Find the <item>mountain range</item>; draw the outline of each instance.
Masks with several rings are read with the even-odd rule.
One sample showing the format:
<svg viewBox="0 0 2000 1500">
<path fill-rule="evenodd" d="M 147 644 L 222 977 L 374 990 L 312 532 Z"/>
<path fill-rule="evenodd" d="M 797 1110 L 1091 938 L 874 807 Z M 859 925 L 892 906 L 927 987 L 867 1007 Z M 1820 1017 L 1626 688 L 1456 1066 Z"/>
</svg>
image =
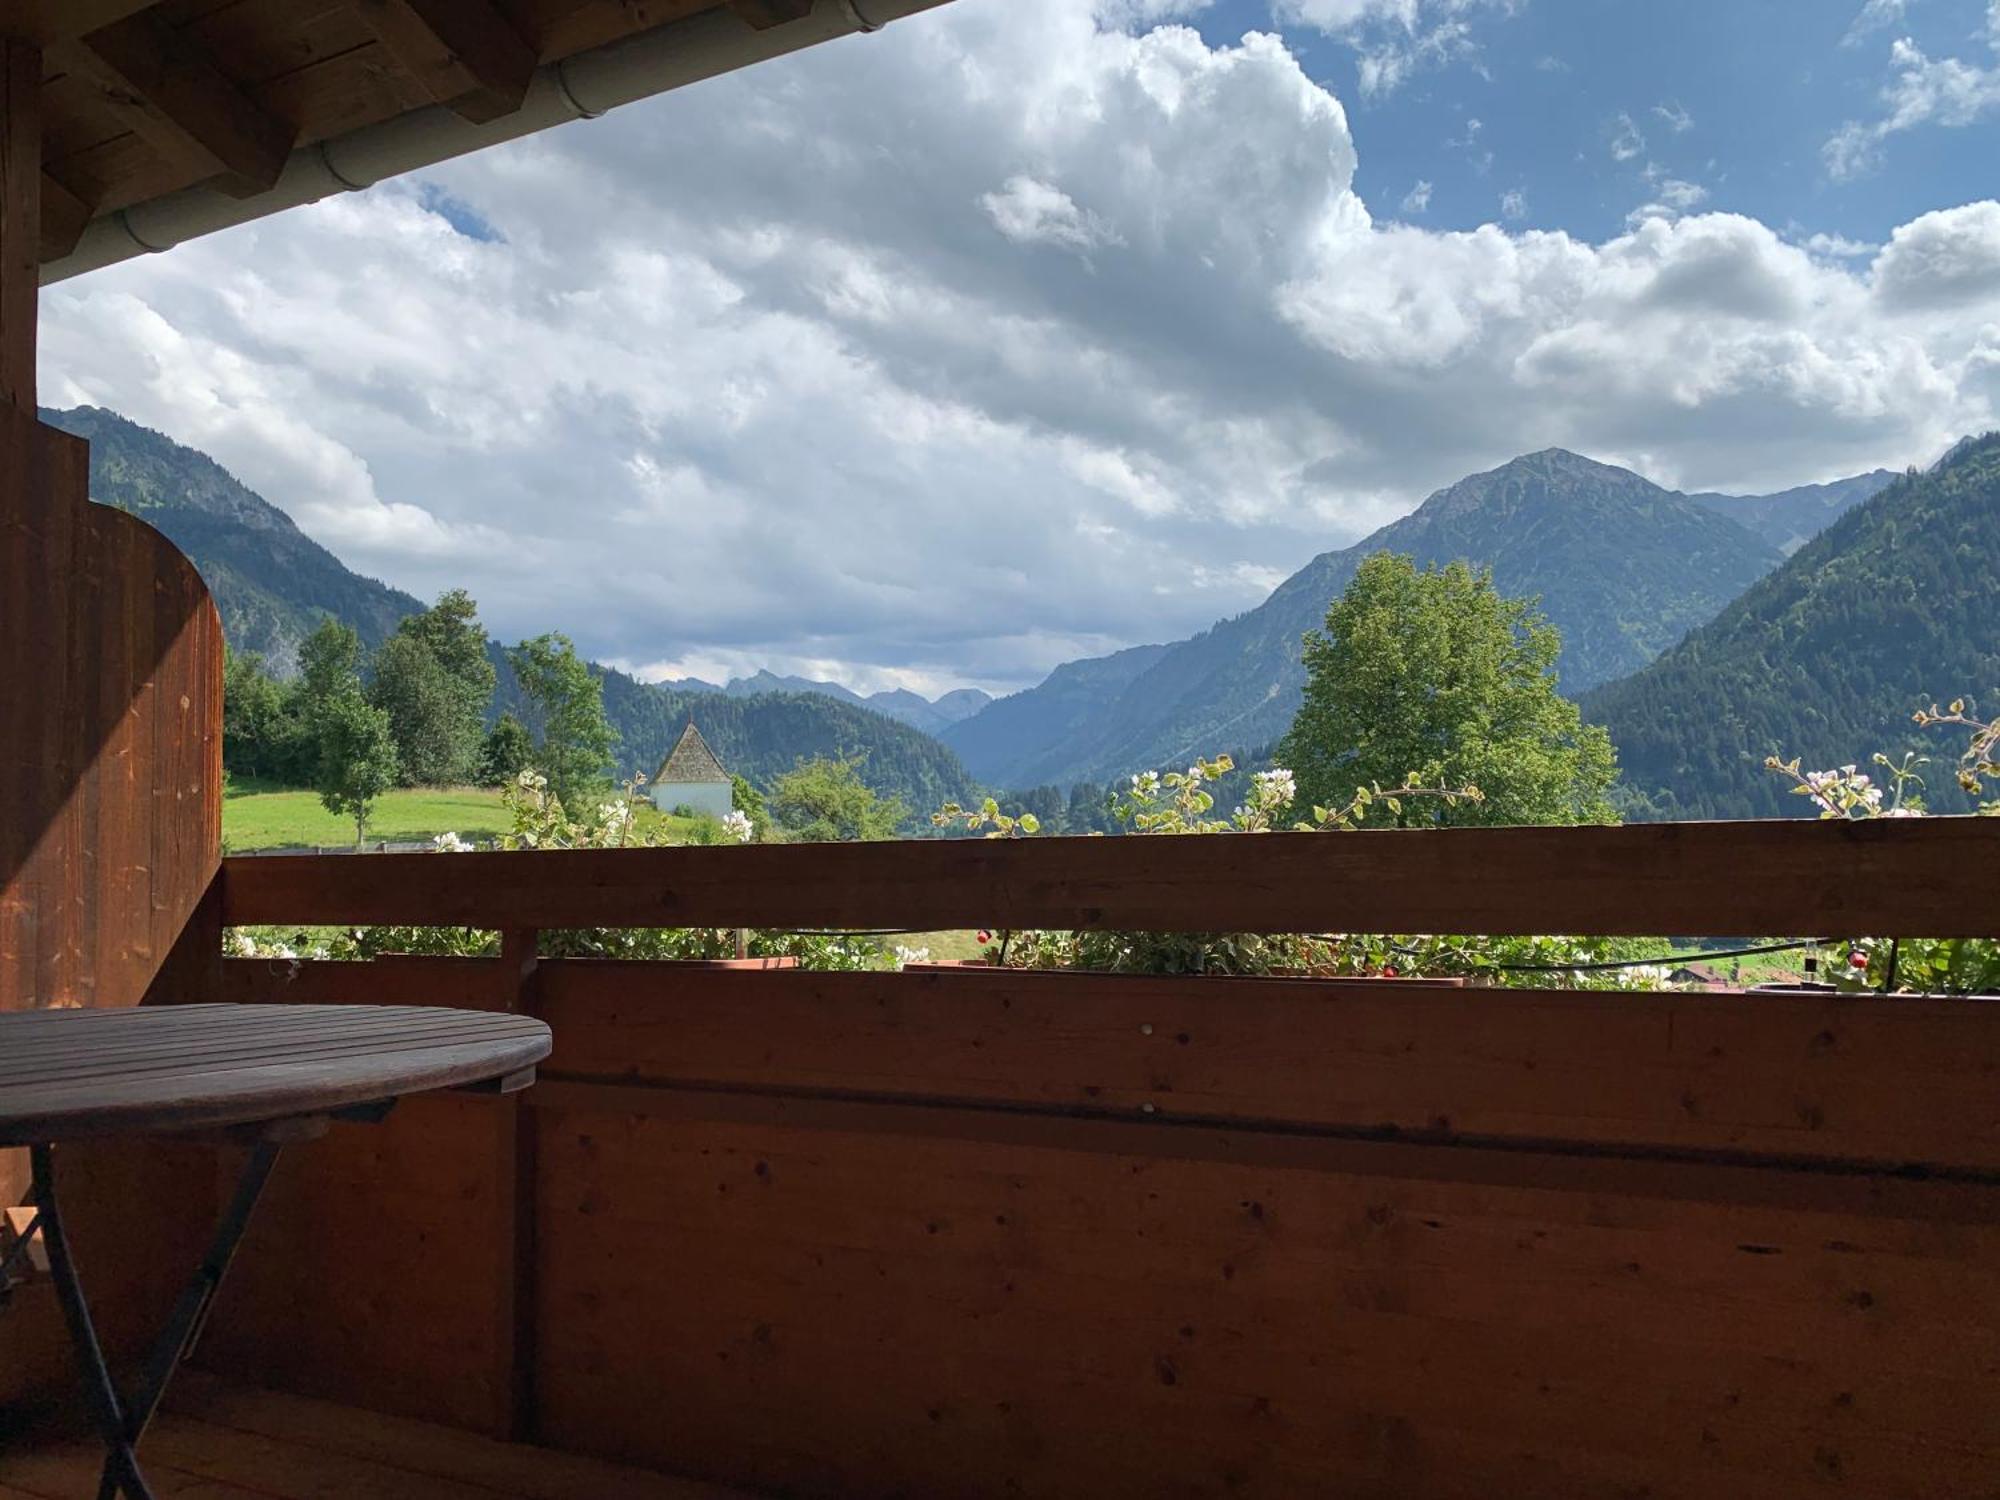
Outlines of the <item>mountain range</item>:
<svg viewBox="0 0 2000 1500">
<path fill-rule="evenodd" d="M 1808 769 L 1856 764 L 1868 769 L 1872 753 L 1927 756 L 1924 796 L 1934 812 L 1970 810 L 1949 771 L 1964 734 L 1914 726 L 1913 712 L 1963 695 L 1988 711 L 2000 706 L 2000 433 L 1962 442 L 1927 473 L 1907 475 L 1843 515 L 1710 621 L 1636 673 L 1584 696 L 1585 717 L 1608 726 L 1620 756 L 1629 816 L 1661 819 L 1797 815 L 1809 806 L 1763 765 L 1766 755 L 1802 759 Z"/>
<path fill-rule="evenodd" d="M 91 498 L 127 510 L 157 528 L 192 560 L 211 590 L 232 650 L 259 652 L 281 676 L 295 668 L 299 643 L 329 615 L 355 628 L 371 649 L 393 632 L 399 620 L 426 607 L 418 599 L 353 571 L 210 457 L 104 409 L 42 410 L 41 420 L 89 440 Z M 945 801 L 969 799 L 974 784 L 955 754 L 923 730 L 982 707 L 988 696 L 971 689 L 930 703 L 911 693 L 862 697 L 836 686 L 759 675 L 720 687 L 697 683 L 654 686 L 598 665 L 607 715 L 621 737 L 616 759 L 622 775 L 653 772 L 692 714 L 725 764 L 762 786 L 804 758 L 820 755 L 862 756 L 862 776 L 877 792 L 901 798 L 914 814 L 925 814 Z M 498 643 L 490 649 L 500 676 L 494 711 L 518 705 L 519 690 Z"/>
<path fill-rule="evenodd" d="M 1781 563 L 1800 532 L 1875 492 L 1894 477 L 1886 471 L 1769 496 L 1687 495 L 1565 450 L 1550 448 L 1438 490 L 1413 512 L 1349 547 L 1323 553 L 1278 587 L 1264 603 L 1188 640 L 1062 665 L 1037 687 L 1000 699 L 941 734 L 979 780 L 1010 787 L 1112 780 L 1136 770 L 1186 763 L 1194 755 L 1268 747 L 1288 728 L 1304 687 L 1299 645 L 1367 556 L 1383 549 L 1412 555 L 1421 566 L 1465 558 L 1491 567 L 1497 584 L 1509 594 L 1534 594 L 1563 635 L 1562 683 L 1572 695 L 1643 667 Z"/>
<path fill-rule="evenodd" d="M 837 682 L 774 674 L 767 669 L 717 685 L 699 678 L 667 679 L 654 685 L 683 694 L 719 694 L 736 699 L 771 693 L 815 693 L 879 713 L 935 736 L 950 725 L 979 712 L 994 700 L 991 695 L 978 688 L 958 688 L 931 700 L 907 689 L 882 690 L 865 696 Z"/>
<path fill-rule="evenodd" d="M 83 406 L 61 411 L 40 410 L 40 420 L 89 441 L 91 498 L 139 516 L 167 536 L 194 563 L 214 597 L 231 649 L 258 652 L 282 676 L 295 670 L 298 645 L 329 615 L 353 627 L 371 649 L 393 632 L 400 619 L 425 607 L 413 596 L 351 571 L 330 551 L 305 535 L 287 514 L 246 487 L 212 458 L 105 409 Z"/>
<path fill-rule="evenodd" d="M 1061 664 L 1037 687 L 995 700 L 972 688 L 931 700 L 903 691 L 861 695 L 837 683 L 761 672 L 718 685 L 693 678 L 653 685 L 598 667 L 624 770 L 651 771 L 691 715 L 729 765 L 762 785 L 807 755 L 862 754 L 869 783 L 920 813 L 975 789 L 1097 782 L 1223 750 L 1256 752 L 1282 735 L 1299 699 L 1298 644 L 1369 553 L 1388 548 L 1434 564 L 1462 557 L 1489 566 L 1508 593 L 1535 593 L 1564 636 L 1563 684 L 1619 746 L 1630 817 L 1733 817 L 1807 812 L 1762 765 L 1765 754 L 1800 755 L 1813 766 L 1865 761 L 1872 750 L 1930 755 L 1928 796 L 1939 811 L 1964 807 L 1944 768 L 1958 745 L 1908 721 L 1915 708 L 1964 694 L 1991 706 L 2000 689 L 2000 434 L 1965 441 L 1924 474 L 1876 472 L 1769 495 L 1684 494 L 1561 449 L 1531 454 L 1448 487 L 1358 544 L 1318 555 L 1259 606 L 1187 639 Z M 352 571 L 210 459 L 105 410 L 80 408 L 43 417 L 92 441 L 92 496 L 147 518 L 187 553 L 210 583 L 232 644 L 288 665 L 305 635 L 331 614 L 378 643 L 419 600 Z M 519 697 L 496 645 L 502 668 L 496 712 Z"/>
</svg>

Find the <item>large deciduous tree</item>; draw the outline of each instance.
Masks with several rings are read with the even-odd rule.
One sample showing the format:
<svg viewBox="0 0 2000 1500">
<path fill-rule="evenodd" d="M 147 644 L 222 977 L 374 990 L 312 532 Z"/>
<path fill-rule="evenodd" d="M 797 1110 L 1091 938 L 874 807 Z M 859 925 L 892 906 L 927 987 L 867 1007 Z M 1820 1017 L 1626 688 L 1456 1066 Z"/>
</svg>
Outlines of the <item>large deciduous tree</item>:
<svg viewBox="0 0 2000 1500">
<path fill-rule="evenodd" d="M 386 713 L 368 703 L 357 691 L 329 700 L 318 715 L 319 763 L 316 783 L 323 805 L 334 814 L 350 817 L 355 823 L 357 849 L 363 843 L 376 800 L 396 784 L 399 770 L 396 748 Z"/>
<path fill-rule="evenodd" d="M 454 785 L 472 780 L 479 771 L 485 717 L 497 676 L 487 653 L 487 637 L 477 618 L 477 603 L 462 589 L 445 592 L 430 609 L 406 617 L 375 655 L 369 700 L 388 715 L 406 782 L 429 785 Z"/>
<path fill-rule="evenodd" d="M 302 642 L 299 649 L 300 675 L 295 691 L 298 712 L 309 733 L 316 733 L 312 723 L 325 705 L 359 689 L 362 646 L 357 631 L 329 616 Z"/>
<path fill-rule="evenodd" d="M 1439 798 L 1404 798 L 1395 819 L 1403 825 L 1604 823 L 1616 820 L 1605 794 L 1616 776 L 1615 756 L 1606 730 L 1583 723 L 1578 708 L 1558 692 L 1555 671 L 1561 636 L 1528 599 L 1506 598 L 1493 585 L 1490 571 L 1460 563 L 1419 571 L 1409 557 L 1383 553 L 1368 558 L 1326 615 L 1325 629 L 1306 632 L 1303 658 L 1308 674 L 1304 700 L 1277 755 L 1296 775 L 1302 805 L 1343 805 L 1359 786 L 1394 787 L 1414 773 L 1426 787 L 1479 787 L 1483 800 L 1452 802 Z"/>
<path fill-rule="evenodd" d="M 898 799 L 881 797 L 860 779 L 860 759 L 819 757 L 803 761 L 775 781 L 767 801 L 770 813 L 791 839 L 804 842 L 875 840 L 895 838 L 908 812 Z"/>
<path fill-rule="evenodd" d="M 574 808 L 585 794 L 603 785 L 618 737 L 603 708 L 601 680 L 577 654 L 570 639 L 561 633 L 548 633 L 517 644 L 507 655 L 522 691 L 528 722 L 535 744 L 535 765 L 548 780 L 552 792 L 567 806 Z"/>
</svg>

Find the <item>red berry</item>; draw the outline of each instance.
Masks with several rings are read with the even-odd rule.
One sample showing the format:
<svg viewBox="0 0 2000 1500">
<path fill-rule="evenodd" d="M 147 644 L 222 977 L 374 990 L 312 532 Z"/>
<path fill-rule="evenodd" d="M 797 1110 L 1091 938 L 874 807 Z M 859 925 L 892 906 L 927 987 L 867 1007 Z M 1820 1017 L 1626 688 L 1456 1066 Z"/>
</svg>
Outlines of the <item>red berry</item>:
<svg viewBox="0 0 2000 1500">
<path fill-rule="evenodd" d="M 1381 977 L 1388 978 L 1393 978 L 1398 977 L 1398 972 L 1396 968 L 1392 966 L 1384 966 L 1381 972 Z"/>
<path fill-rule="evenodd" d="M 1848 956 L 1848 962 L 1851 967 L 1858 970 L 1867 968 L 1869 963 L 1867 954 L 1858 949 L 1850 952 Z"/>
</svg>

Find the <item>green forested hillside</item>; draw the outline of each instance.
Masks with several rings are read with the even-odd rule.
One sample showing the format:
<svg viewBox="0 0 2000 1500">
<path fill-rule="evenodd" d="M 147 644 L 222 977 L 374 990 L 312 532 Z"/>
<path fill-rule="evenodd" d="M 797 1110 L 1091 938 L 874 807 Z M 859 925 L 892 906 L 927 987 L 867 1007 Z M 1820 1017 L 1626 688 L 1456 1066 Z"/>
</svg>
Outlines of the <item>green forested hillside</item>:
<svg viewBox="0 0 2000 1500">
<path fill-rule="evenodd" d="M 1322 554 L 1279 587 L 1263 605 L 1155 653 L 1136 676 L 1106 672 L 1120 657 L 1065 664 L 1042 686 L 998 701 L 943 735 L 981 779 L 1012 787 L 1115 779 L 1131 771 L 1177 764 L 1226 746 L 1271 743 L 1285 732 L 1299 704 L 1304 677 L 1299 648 L 1366 557 L 1382 550 L 1412 554 L 1420 565 L 1464 559 L 1491 567 L 1503 593 L 1535 596 L 1563 636 L 1560 678 L 1568 694 L 1635 669 L 1699 624 L 1781 560 L 1778 550 L 1718 512 L 1629 472 L 1561 450 L 1546 450 L 1462 481 L 1430 497 L 1421 508 L 1349 548 Z M 1074 686 L 1095 673 L 1109 678 L 1085 712 L 1076 712 Z"/>
<path fill-rule="evenodd" d="M 636 772 L 651 776 L 692 715 L 705 739 L 728 769 L 764 789 L 803 758 L 861 756 L 861 778 L 877 793 L 902 799 L 912 815 L 912 827 L 928 827 L 927 815 L 945 802 L 969 800 L 974 782 L 956 755 L 930 736 L 876 712 L 815 692 L 772 692 L 745 696 L 685 691 L 644 683 L 616 670 L 600 669 L 605 712 L 621 738 L 615 759 L 621 781 Z M 496 654 L 500 680 L 495 710 L 518 707 L 518 689 L 503 656 Z"/>
<path fill-rule="evenodd" d="M 1746 496 L 1711 493 L 1690 494 L 1689 498 L 1745 526 L 1787 557 L 1852 507 L 1875 495 L 1899 476 L 1889 470 L 1876 470 L 1829 483 L 1802 486 L 1770 495 Z"/>
<path fill-rule="evenodd" d="M 192 559 L 215 599 L 232 650 L 260 653 L 281 676 L 292 672 L 299 643 L 328 616 L 352 627 L 371 650 L 394 632 L 401 619 L 424 608 L 416 598 L 350 571 L 335 555 L 303 534 L 284 512 L 247 488 L 211 458 L 105 409 L 82 407 L 40 412 L 42 419 L 91 442 L 91 497 L 141 516 Z M 651 773 L 693 707 L 710 742 L 736 771 L 761 784 L 806 756 L 865 755 L 863 778 L 879 792 L 901 797 L 916 814 L 970 795 L 971 780 L 954 754 L 920 732 L 881 714 L 819 693 L 781 692 L 729 697 L 670 692 L 609 671 L 603 673 L 606 711 L 623 738 L 617 764 Z M 501 682 L 494 710 L 518 705 L 518 689 L 498 645 L 491 652 Z"/>
<path fill-rule="evenodd" d="M 212 592 L 232 649 L 261 653 L 280 673 L 292 670 L 299 643 L 329 615 L 353 627 L 371 648 L 388 636 L 402 618 L 423 608 L 414 597 L 352 572 L 324 547 L 304 535 L 284 512 L 246 487 L 211 458 L 105 409 L 79 407 L 65 411 L 40 411 L 41 420 L 90 441 L 90 497 L 137 515 L 159 530 L 192 561 Z"/>
<path fill-rule="evenodd" d="M 1100 731 L 1100 717 L 1136 680 L 1175 647 L 1142 644 L 1102 657 L 1061 664 L 1038 687 L 990 702 L 979 711 L 941 730 L 939 739 L 983 767 L 982 775 L 1000 785 L 1022 789 L 1042 783 L 1066 785 L 1081 778 L 1062 776 L 1062 757 Z M 1059 773 L 1042 778 L 1035 773 L 1046 764 Z"/>
<path fill-rule="evenodd" d="M 1962 444 L 1932 471 L 1905 477 L 1837 521 L 1710 622 L 1649 667 L 1585 696 L 1585 717 L 1610 727 L 1637 816 L 1725 818 L 1798 814 L 1811 810 L 1761 765 L 1766 755 L 1801 756 L 1809 768 L 1866 762 L 1872 752 L 1932 754 L 1931 805 L 1937 812 L 1966 810 L 1945 766 L 1961 746 L 1909 722 L 1917 707 L 1963 695 L 1986 707 L 2000 706 L 2000 433 Z"/>
</svg>

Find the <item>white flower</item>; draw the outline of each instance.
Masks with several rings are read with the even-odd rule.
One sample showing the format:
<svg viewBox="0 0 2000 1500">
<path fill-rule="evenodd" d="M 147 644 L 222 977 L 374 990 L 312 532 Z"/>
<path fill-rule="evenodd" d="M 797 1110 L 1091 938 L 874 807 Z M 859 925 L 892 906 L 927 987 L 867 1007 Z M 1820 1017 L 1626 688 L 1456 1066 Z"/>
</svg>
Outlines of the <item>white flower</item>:
<svg viewBox="0 0 2000 1500">
<path fill-rule="evenodd" d="M 721 819 L 723 829 L 739 842 L 748 843 L 754 835 L 754 827 L 749 817 L 742 810 L 733 809 Z"/>
<path fill-rule="evenodd" d="M 1296 797 L 1296 784 L 1293 772 L 1287 768 L 1277 767 L 1256 773 L 1252 778 L 1260 794 L 1259 801 L 1268 801 L 1278 806 L 1289 806 Z"/>
<path fill-rule="evenodd" d="M 1894 818 L 1908 818 L 1925 816 L 1922 812 L 1916 809 L 1905 807 L 1897 807 L 1885 811 L 1883 816 Z"/>
<path fill-rule="evenodd" d="M 438 834 L 432 841 L 433 851 L 441 853 L 452 853 L 471 852 L 474 846 L 463 840 L 454 830 Z"/>
<path fill-rule="evenodd" d="M 910 948 L 899 944 L 894 950 L 897 967 L 899 970 L 911 964 L 929 963 L 931 957 L 929 949 L 925 947 Z"/>
</svg>

